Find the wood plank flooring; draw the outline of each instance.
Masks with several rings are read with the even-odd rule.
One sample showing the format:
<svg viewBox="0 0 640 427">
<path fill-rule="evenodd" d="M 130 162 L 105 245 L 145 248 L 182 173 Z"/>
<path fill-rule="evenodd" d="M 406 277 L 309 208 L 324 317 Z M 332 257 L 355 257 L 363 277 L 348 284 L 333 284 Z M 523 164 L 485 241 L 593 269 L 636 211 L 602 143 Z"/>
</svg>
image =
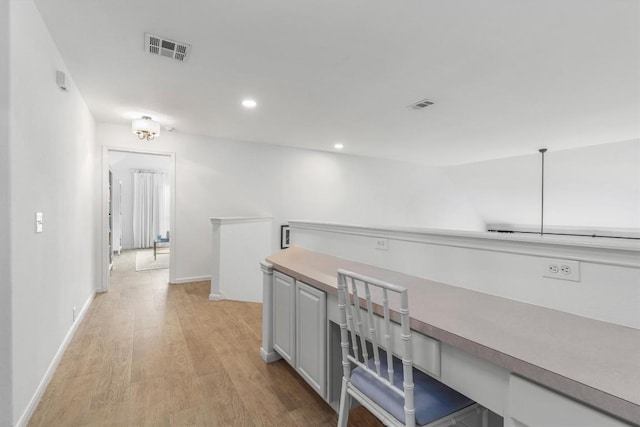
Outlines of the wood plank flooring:
<svg viewBox="0 0 640 427">
<path fill-rule="evenodd" d="M 284 360 L 265 365 L 260 357 L 262 304 L 229 301 L 213 302 L 208 300 L 209 282 L 200 282 L 178 285 L 168 285 L 168 270 L 135 271 L 135 251 L 128 251 L 116 257 L 108 292 L 97 295 L 68 348 L 29 423 L 30 427 L 69 426 L 336 426 L 337 415 Z M 382 425 L 363 408 L 355 408 L 351 414 L 349 426 L 377 426 Z"/>
</svg>

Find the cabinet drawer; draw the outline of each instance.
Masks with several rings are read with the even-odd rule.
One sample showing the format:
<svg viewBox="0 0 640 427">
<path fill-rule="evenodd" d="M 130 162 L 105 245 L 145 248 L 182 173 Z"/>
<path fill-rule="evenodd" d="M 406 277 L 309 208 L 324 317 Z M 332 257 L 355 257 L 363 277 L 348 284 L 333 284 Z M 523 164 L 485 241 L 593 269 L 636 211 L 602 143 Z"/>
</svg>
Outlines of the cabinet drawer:
<svg viewBox="0 0 640 427">
<path fill-rule="evenodd" d="M 567 427 L 630 427 L 630 425 L 587 406 L 515 375 L 510 376 L 510 414 L 512 425 L 518 427 L 524 426 L 535 427 L 562 426 Z"/>
<path fill-rule="evenodd" d="M 440 378 L 441 368 L 441 360 L 440 341 L 412 330 L 411 332 L 412 338 L 413 361 L 415 367 L 437 378 Z M 392 332 L 393 340 L 393 352 L 397 357 L 402 357 L 404 352 L 404 346 L 401 336 L 400 325 L 392 322 L 391 326 L 394 331 Z M 385 331 L 384 318 L 375 314 L 375 326 L 380 338 L 381 331 Z M 366 320 L 367 316 L 366 311 L 361 309 L 361 318 Z M 384 347 L 384 340 L 380 340 L 381 347 Z M 351 324 L 349 328 L 351 331 Z"/>
</svg>

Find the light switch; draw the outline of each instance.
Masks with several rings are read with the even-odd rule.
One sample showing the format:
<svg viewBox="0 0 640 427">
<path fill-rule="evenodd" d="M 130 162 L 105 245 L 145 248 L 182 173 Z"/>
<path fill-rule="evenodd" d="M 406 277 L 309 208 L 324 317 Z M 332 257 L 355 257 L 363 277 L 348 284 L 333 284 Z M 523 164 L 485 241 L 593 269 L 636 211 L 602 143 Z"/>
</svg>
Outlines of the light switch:
<svg viewBox="0 0 640 427">
<path fill-rule="evenodd" d="M 41 212 L 36 212 L 36 233 L 42 233 L 43 229 L 43 213 Z"/>
</svg>

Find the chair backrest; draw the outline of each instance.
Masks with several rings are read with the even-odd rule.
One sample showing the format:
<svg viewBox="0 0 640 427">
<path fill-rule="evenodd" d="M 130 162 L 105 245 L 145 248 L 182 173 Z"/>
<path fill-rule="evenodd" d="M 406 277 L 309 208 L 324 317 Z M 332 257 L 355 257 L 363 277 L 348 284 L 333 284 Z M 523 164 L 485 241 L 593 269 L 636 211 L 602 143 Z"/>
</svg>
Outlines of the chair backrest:
<svg viewBox="0 0 640 427">
<path fill-rule="evenodd" d="M 408 303 L 408 292 L 406 288 L 352 272 L 340 269 L 338 273 L 338 301 L 340 316 L 341 341 L 343 374 L 348 381 L 351 373 L 351 362 L 366 370 L 376 379 L 404 398 L 407 424 L 413 424 L 408 420 L 415 420 L 412 349 Z M 399 300 L 400 330 L 403 346 L 402 366 L 403 372 L 403 390 L 393 384 L 393 336 L 394 330 L 391 323 L 389 305 L 389 296 L 398 294 Z M 382 348 L 386 354 L 386 372 L 381 372 L 380 355 Z M 379 313 L 382 308 L 383 331 L 378 330 L 377 325 L 380 321 L 380 317 L 374 314 L 374 304 Z M 373 369 L 369 361 L 370 357 L 368 353 L 367 340 L 371 343 L 374 364 Z M 351 334 L 352 355 L 349 350 L 349 334 Z"/>
</svg>

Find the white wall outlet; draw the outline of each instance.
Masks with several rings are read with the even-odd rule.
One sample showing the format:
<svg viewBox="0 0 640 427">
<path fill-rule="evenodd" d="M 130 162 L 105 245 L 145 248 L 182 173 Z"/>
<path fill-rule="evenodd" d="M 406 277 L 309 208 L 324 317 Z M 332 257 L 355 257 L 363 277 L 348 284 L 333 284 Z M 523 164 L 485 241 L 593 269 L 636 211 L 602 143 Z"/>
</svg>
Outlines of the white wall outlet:
<svg viewBox="0 0 640 427">
<path fill-rule="evenodd" d="M 546 277 L 556 279 L 566 280 L 580 282 L 580 262 L 572 260 L 552 259 L 543 259 L 543 277 Z"/>
<path fill-rule="evenodd" d="M 77 309 L 75 305 L 73 308 L 73 322 L 75 322 L 77 318 Z"/>
<path fill-rule="evenodd" d="M 36 212 L 35 217 L 36 215 L 36 233 L 42 233 L 43 231 L 43 213 L 41 212 Z"/>
<path fill-rule="evenodd" d="M 382 250 L 388 250 L 388 239 L 384 238 L 376 238 L 375 245 L 375 249 Z"/>
</svg>

